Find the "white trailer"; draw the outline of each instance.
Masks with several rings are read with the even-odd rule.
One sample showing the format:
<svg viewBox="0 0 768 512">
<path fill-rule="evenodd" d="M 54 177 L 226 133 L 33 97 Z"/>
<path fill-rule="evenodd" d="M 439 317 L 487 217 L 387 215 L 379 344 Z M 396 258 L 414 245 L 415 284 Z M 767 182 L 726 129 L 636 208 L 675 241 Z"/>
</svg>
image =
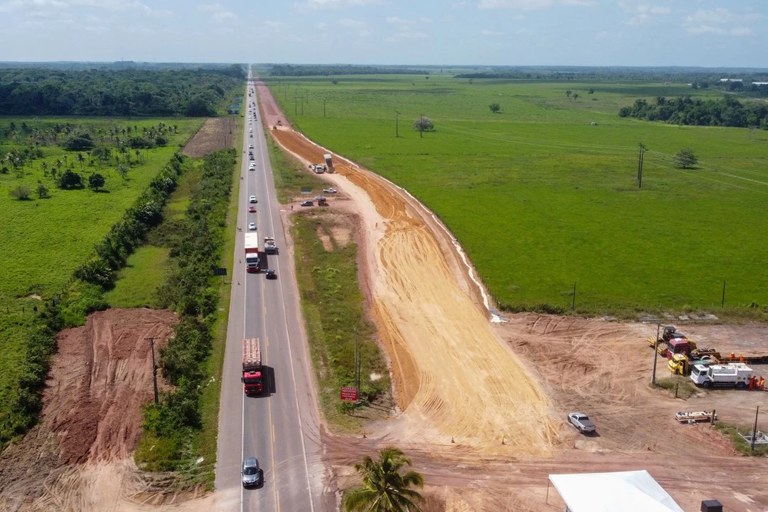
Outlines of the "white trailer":
<svg viewBox="0 0 768 512">
<path fill-rule="evenodd" d="M 711 365 L 707 366 L 699 364 L 694 365 L 690 377 L 693 382 L 698 386 L 707 387 L 735 387 L 740 389 L 744 389 L 749 385 L 749 380 L 753 375 L 753 370 L 744 363 L 729 363 L 721 365 Z"/>
</svg>

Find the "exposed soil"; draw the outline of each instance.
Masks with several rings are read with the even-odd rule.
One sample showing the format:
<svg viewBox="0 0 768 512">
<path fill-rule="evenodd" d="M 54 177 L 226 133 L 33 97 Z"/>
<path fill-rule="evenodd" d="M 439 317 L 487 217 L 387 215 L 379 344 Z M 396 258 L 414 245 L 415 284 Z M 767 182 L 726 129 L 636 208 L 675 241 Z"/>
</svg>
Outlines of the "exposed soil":
<svg viewBox="0 0 768 512">
<path fill-rule="evenodd" d="M 235 139 L 237 126 L 235 120 L 231 116 L 227 117 L 211 118 L 206 120 L 202 128 L 188 141 L 183 150 L 182 153 L 190 157 L 197 158 L 219 150 L 231 148 Z"/>
<path fill-rule="evenodd" d="M 502 323 L 492 322 L 483 290 L 449 232 L 403 190 L 335 154 L 335 174 L 324 175 L 353 205 L 363 224 L 362 260 L 368 275 L 364 281 L 382 343 L 388 355 L 399 409 L 391 419 L 372 424 L 364 436 L 355 439 L 326 433 L 327 460 L 334 468 L 334 484 L 341 488 L 358 483 L 350 466 L 382 446 L 397 445 L 408 453 L 429 484 L 430 509 L 440 500 L 444 510 L 562 510 L 563 504 L 555 491 L 548 492 L 548 474 L 647 469 L 685 510 L 698 510 L 701 499 L 719 498 L 727 510 L 768 510 L 768 460 L 737 456 L 728 440 L 708 425 L 679 425 L 673 418 L 677 410 L 717 409 L 721 422 L 749 426 L 754 419 L 756 405 L 768 406 L 768 392 L 701 391 L 686 401 L 675 398 L 673 392 L 650 388 L 654 354 L 645 340 L 656 333 L 656 325 L 531 314 L 506 315 Z M 768 325 L 717 325 L 709 324 L 679 326 L 702 346 L 714 346 L 722 352 L 749 353 L 764 349 Z M 305 165 L 320 160 L 328 150 L 313 144 L 282 121 L 267 88 L 259 88 L 263 116 L 277 141 Z M 588 412 L 598 425 L 598 436 L 584 438 L 564 421 L 565 415 L 573 409 Z M 657 379 L 670 378 L 664 360 L 658 360 Z"/>
<path fill-rule="evenodd" d="M 11 446 L 0 455 L 0 510 L 42 510 L 53 504 L 60 510 L 104 510 L 90 505 L 117 503 L 128 493 L 137 493 L 141 486 L 128 485 L 125 481 L 130 472 L 116 469 L 130 466 L 130 458 L 140 435 L 141 407 L 153 398 L 152 366 L 149 339 L 155 340 L 155 351 L 164 346 L 177 322 L 176 314 L 168 311 L 144 309 L 112 309 L 90 314 L 85 326 L 63 330 L 57 337 L 57 350 L 43 395 L 43 410 L 40 423 L 21 443 Z M 111 485 L 95 484 L 103 480 Z"/>
</svg>

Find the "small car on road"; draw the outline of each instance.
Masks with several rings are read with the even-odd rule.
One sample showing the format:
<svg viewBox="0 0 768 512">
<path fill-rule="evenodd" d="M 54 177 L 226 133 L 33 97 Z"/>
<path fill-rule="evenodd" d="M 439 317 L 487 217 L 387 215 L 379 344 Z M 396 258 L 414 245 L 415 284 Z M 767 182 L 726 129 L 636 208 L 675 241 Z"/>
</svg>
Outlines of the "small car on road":
<svg viewBox="0 0 768 512">
<path fill-rule="evenodd" d="M 256 213 L 257 211 L 256 207 L 252 205 L 249 208 L 249 213 Z"/>
<path fill-rule="evenodd" d="M 267 269 L 265 272 L 265 275 L 266 279 L 277 279 L 277 275 L 275 270 L 271 269 Z"/>
<path fill-rule="evenodd" d="M 250 222 L 248 225 L 248 229 L 252 231 L 256 230 L 257 228 L 256 223 L 254 222 Z"/>
<path fill-rule="evenodd" d="M 263 481 L 263 471 L 259 466 L 258 458 L 252 457 L 248 457 L 244 459 L 241 473 L 242 477 L 242 485 L 246 488 L 262 486 Z"/>
<path fill-rule="evenodd" d="M 580 433 L 585 434 L 594 434 L 596 431 L 596 426 L 585 413 L 579 412 L 569 412 L 567 418 L 569 423 L 575 427 Z"/>
<path fill-rule="evenodd" d="M 300 206 L 305 207 L 309 207 L 314 206 L 314 202 L 311 200 L 306 200 L 302 202 L 301 201 Z"/>
<path fill-rule="evenodd" d="M 323 189 L 323 192 L 327 194 L 336 194 L 337 192 L 338 191 L 334 188 L 327 188 Z"/>
<path fill-rule="evenodd" d="M 249 200 L 250 203 L 257 203 L 257 200 L 255 195 L 250 195 Z"/>
</svg>

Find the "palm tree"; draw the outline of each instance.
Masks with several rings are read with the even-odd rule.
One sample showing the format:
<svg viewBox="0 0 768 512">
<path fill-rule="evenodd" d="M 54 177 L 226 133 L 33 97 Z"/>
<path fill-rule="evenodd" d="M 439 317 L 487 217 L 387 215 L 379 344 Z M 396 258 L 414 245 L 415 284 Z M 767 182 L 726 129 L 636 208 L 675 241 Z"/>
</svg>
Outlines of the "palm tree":
<svg viewBox="0 0 768 512">
<path fill-rule="evenodd" d="M 355 469 L 362 477 L 362 486 L 345 493 L 343 501 L 343 512 L 420 512 L 421 510 L 417 503 L 423 500 L 420 493 L 409 488 L 410 486 L 423 487 L 423 478 L 421 474 L 411 470 L 401 475 L 400 470 L 406 465 L 411 466 L 411 461 L 397 448 L 391 447 L 380 450 L 379 461 L 374 461 L 367 455 L 361 463 L 355 465 Z"/>
</svg>

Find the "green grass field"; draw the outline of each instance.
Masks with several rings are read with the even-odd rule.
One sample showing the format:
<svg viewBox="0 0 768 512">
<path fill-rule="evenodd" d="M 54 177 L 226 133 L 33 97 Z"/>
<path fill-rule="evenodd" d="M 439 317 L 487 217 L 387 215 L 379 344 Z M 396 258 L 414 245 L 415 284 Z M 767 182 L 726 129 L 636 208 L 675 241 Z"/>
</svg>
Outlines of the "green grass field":
<svg viewBox="0 0 768 512">
<path fill-rule="evenodd" d="M 76 152 L 66 152 L 57 145 L 41 144 L 42 157 L 8 173 L 0 173 L 0 225 L 2 229 L 0 240 L 0 309 L 3 313 L 0 317 L 0 404 L 6 404 L 5 393 L 14 386 L 18 378 L 17 371 L 25 355 L 22 341 L 39 301 L 62 289 L 74 271 L 92 252 L 94 246 L 134 202 L 154 177 L 203 122 L 196 119 L 157 119 L 135 120 L 55 118 L 51 119 L 19 119 L 1 118 L 0 123 L 0 155 L 28 146 L 24 140 L 16 140 L 3 135 L 11 124 L 29 126 L 30 132 L 59 124 L 94 130 L 108 130 L 115 126 L 130 126 L 139 129 L 162 122 L 179 127 L 177 133 L 170 136 L 167 146 L 141 151 L 141 162 L 130 167 L 125 180 L 110 164 L 89 167 L 88 162 L 78 162 Z M 107 180 L 103 191 L 95 192 L 87 188 L 79 190 L 59 190 L 49 176 L 43 174 L 43 161 L 51 169 L 57 160 L 66 160 L 86 178 L 90 172 L 100 172 Z M 147 286 L 129 292 L 122 282 L 112 293 L 117 305 L 138 305 L 149 301 Z M 11 197 L 10 191 L 21 184 L 34 190 L 30 200 L 21 201 Z M 144 257 L 158 257 L 142 250 L 131 258 L 131 265 L 141 265 Z M 39 199 L 35 191 L 39 181 L 49 189 L 50 197 Z M 148 276 L 133 279 L 139 283 Z M 9 165 L 4 161 L 0 167 Z M 134 160 L 138 159 L 132 150 Z"/>
<path fill-rule="evenodd" d="M 575 285 L 577 313 L 633 315 L 642 312 L 712 310 L 718 314 L 741 315 L 763 310 L 768 302 L 768 247 L 764 242 L 768 221 L 764 215 L 768 201 L 768 131 L 746 129 L 675 126 L 617 117 L 618 110 L 640 98 L 670 97 L 694 93 L 684 84 L 467 80 L 432 74 L 428 79 L 422 76 L 346 77 L 322 78 L 269 82 L 289 119 L 310 138 L 400 184 L 429 206 L 461 241 L 497 302 L 511 309 L 547 308 L 570 310 Z M 682 148 L 691 148 L 700 161 L 697 170 L 676 170 L 672 158 Z M 411 127 L 423 114 L 434 122 L 436 131 L 420 134 Z M 645 146 L 642 190 L 637 185 L 639 143 Z M 488 107 L 497 102 L 502 111 L 494 115 Z M 725 310 L 720 309 L 725 287 Z"/>
</svg>

